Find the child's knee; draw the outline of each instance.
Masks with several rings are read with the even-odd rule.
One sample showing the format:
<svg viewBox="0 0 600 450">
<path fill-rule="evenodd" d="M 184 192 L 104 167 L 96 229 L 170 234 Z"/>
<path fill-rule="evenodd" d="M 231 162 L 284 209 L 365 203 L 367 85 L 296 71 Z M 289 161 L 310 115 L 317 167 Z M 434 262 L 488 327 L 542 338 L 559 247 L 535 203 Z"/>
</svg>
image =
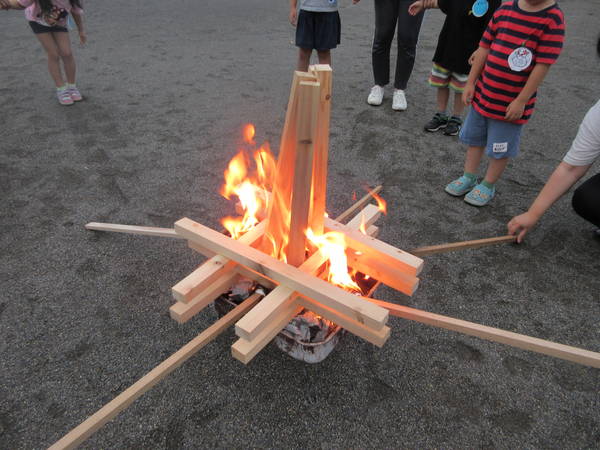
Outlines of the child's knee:
<svg viewBox="0 0 600 450">
<path fill-rule="evenodd" d="M 59 50 L 59 54 L 62 59 L 67 59 L 72 57 L 73 55 L 71 49 L 67 49 L 69 50 Z"/>
</svg>

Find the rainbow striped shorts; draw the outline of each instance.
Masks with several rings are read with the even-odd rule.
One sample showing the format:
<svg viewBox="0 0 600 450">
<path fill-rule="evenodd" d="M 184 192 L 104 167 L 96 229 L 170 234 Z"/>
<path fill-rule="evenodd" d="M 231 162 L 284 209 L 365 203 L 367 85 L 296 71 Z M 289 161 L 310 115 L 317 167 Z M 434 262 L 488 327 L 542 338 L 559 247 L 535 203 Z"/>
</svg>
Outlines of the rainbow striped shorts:
<svg viewBox="0 0 600 450">
<path fill-rule="evenodd" d="M 468 79 L 468 74 L 461 74 L 450 71 L 435 63 L 434 62 L 428 81 L 429 85 L 439 88 L 444 87 L 448 87 L 458 93 L 462 93 Z"/>
</svg>

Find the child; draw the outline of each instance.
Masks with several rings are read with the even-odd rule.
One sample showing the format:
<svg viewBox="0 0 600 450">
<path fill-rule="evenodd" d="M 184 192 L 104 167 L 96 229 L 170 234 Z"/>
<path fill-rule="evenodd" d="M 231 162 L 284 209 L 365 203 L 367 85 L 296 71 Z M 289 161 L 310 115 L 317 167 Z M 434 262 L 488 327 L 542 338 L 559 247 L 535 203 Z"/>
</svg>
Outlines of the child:
<svg viewBox="0 0 600 450">
<path fill-rule="evenodd" d="M 496 183 L 505 169 L 509 159 L 518 156 L 522 126 L 530 119 L 536 100 L 536 91 L 546 75 L 550 67 L 557 59 L 562 49 L 565 29 L 563 13 L 553 0 L 511 0 L 502 4 L 494 14 L 480 42 L 463 94 L 463 103 L 472 105 L 460 134 L 460 140 L 468 145 L 463 175 L 446 186 L 445 191 L 454 196 L 465 196 L 464 201 L 475 206 L 484 206 L 494 197 Z M 485 177 L 479 185 L 476 175 L 484 150 L 490 159 Z"/>
<path fill-rule="evenodd" d="M 25 15 L 33 32 L 37 37 L 48 56 L 48 69 L 55 83 L 58 101 L 62 105 L 71 105 L 75 102 L 82 100 L 81 94 L 77 88 L 75 83 L 76 67 L 71 48 L 67 26 L 68 15 L 71 14 L 78 28 L 81 45 L 86 42 L 86 36 L 83 26 L 82 16 L 83 12 L 79 0 L 0 0 L 0 9 L 25 9 Z M 63 64 L 66 80 L 66 84 L 62 75 L 60 64 L 61 59 Z"/>
<path fill-rule="evenodd" d="M 300 9 L 297 13 L 297 0 L 290 0 L 290 12 L 289 19 L 291 24 L 296 27 L 296 45 L 299 49 L 297 70 L 307 72 L 313 48 L 317 51 L 319 63 L 331 65 L 331 49 L 335 48 L 340 42 L 340 33 L 341 27 L 338 9 L 337 0 L 300 0 Z"/>
<path fill-rule="evenodd" d="M 433 59 L 433 67 L 428 81 L 430 85 L 437 88 L 437 112 L 434 116 L 424 127 L 424 131 L 433 132 L 443 129 L 445 135 L 455 136 L 459 133 L 462 123 L 461 117 L 463 112 L 462 93 L 470 72 L 469 58 L 477 48 L 483 33 L 494 12 L 501 5 L 501 0 L 491 0 L 484 3 L 473 0 L 418 0 L 409 6 L 409 14 L 415 15 L 428 8 L 438 8 L 447 16 L 439 36 L 437 47 Z M 454 98 L 452 114 L 449 118 L 446 113 L 451 89 L 454 93 Z"/>
</svg>

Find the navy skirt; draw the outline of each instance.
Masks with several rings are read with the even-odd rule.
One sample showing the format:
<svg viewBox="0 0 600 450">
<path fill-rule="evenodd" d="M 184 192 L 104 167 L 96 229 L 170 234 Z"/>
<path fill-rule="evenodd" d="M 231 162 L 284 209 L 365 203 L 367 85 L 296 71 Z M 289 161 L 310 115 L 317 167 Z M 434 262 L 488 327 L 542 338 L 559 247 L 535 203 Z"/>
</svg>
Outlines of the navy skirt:
<svg viewBox="0 0 600 450">
<path fill-rule="evenodd" d="M 341 29 L 341 24 L 339 15 L 337 11 L 331 12 L 319 12 L 300 10 L 298 17 L 296 31 L 296 46 L 306 49 L 315 49 L 319 51 L 329 50 L 334 48 L 340 43 Z"/>
</svg>

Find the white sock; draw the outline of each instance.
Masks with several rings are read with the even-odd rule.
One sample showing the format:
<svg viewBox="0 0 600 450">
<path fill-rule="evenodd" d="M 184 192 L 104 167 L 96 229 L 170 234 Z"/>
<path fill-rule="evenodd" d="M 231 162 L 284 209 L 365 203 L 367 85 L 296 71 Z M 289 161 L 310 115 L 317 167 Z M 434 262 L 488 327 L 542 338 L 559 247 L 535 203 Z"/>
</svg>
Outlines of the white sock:
<svg viewBox="0 0 600 450">
<path fill-rule="evenodd" d="M 68 86 L 66 85 L 62 85 L 64 86 L 58 87 L 55 89 L 59 92 L 61 92 L 67 89 Z"/>
<path fill-rule="evenodd" d="M 76 84 L 74 83 L 72 84 L 67 82 L 66 84 L 66 88 L 72 89 L 76 87 Z"/>
</svg>

